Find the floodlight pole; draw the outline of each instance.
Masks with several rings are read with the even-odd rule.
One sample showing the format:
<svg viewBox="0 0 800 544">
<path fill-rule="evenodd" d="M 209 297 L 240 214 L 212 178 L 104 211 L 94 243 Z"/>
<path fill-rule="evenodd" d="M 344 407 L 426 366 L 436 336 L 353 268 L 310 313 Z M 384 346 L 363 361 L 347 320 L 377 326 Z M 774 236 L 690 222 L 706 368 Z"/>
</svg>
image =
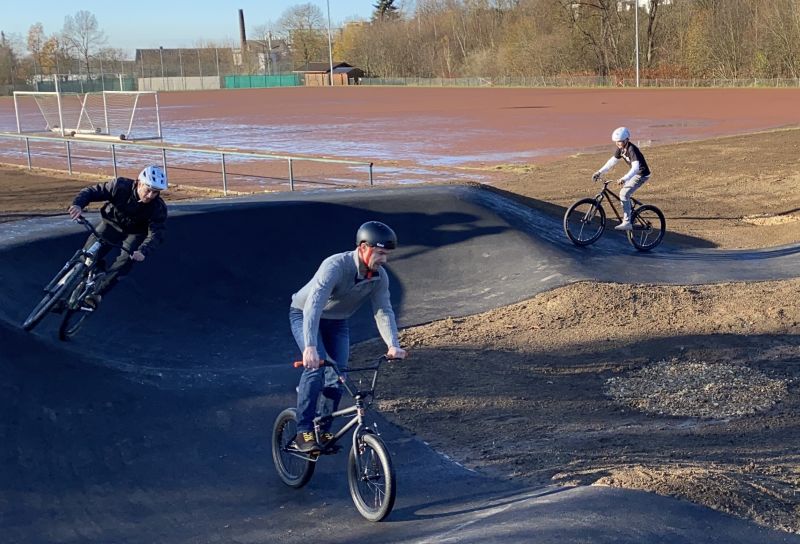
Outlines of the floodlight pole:
<svg viewBox="0 0 800 544">
<path fill-rule="evenodd" d="M 330 67 L 330 71 L 329 80 L 330 86 L 333 86 L 333 73 L 332 50 L 331 28 L 330 11 L 330 0 L 326 0 L 327 7 L 328 31 L 329 58 Z"/>
<path fill-rule="evenodd" d="M 639 33 L 638 16 L 639 0 L 635 0 L 634 6 L 635 12 L 635 48 L 636 70 L 636 87 L 639 88 L 639 79 L 640 75 L 639 70 Z"/>
<path fill-rule="evenodd" d="M 163 51 L 163 46 L 159 46 L 160 58 L 161 69 L 162 85 L 162 90 L 165 86 L 165 84 L 164 77 L 165 77 L 164 72 Z"/>
</svg>

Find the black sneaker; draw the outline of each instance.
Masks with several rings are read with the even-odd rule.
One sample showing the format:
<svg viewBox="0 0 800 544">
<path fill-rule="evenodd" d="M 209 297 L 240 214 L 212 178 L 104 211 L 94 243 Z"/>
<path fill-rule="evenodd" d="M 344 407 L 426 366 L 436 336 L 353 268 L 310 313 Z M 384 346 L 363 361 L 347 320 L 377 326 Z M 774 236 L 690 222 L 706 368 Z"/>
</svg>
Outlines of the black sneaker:
<svg viewBox="0 0 800 544">
<path fill-rule="evenodd" d="M 320 436 L 320 445 L 325 446 L 334 438 L 334 434 L 330 432 L 323 432 Z"/>
<path fill-rule="evenodd" d="M 98 294 L 92 294 L 87 295 L 84 299 L 84 304 L 89 308 L 93 310 L 97 310 L 102 300 L 102 296 Z"/>
<path fill-rule="evenodd" d="M 320 451 L 321 449 L 320 445 L 316 441 L 313 432 L 299 432 L 296 436 L 295 443 L 298 450 L 305 453 L 316 452 Z"/>
</svg>

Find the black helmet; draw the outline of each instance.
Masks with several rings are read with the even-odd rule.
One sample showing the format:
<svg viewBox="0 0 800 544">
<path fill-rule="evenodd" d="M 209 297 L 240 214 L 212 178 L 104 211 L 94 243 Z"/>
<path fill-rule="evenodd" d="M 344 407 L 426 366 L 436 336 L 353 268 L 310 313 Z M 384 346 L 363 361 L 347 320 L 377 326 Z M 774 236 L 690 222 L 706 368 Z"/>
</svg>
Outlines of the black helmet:
<svg viewBox="0 0 800 544">
<path fill-rule="evenodd" d="M 385 224 L 377 221 L 370 221 L 361 225 L 357 232 L 356 239 L 357 246 L 364 242 L 371 247 L 378 247 L 386 249 L 395 249 L 397 246 L 397 237 L 394 231 Z"/>
</svg>

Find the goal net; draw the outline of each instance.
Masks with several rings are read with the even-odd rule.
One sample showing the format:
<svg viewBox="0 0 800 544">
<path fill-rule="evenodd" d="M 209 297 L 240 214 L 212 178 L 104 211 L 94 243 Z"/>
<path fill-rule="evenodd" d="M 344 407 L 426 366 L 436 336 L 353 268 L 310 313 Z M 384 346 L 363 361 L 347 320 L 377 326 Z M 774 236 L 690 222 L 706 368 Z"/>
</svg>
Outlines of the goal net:
<svg viewBox="0 0 800 544">
<path fill-rule="evenodd" d="M 14 95 L 18 132 L 54 132 L 63 136 L 107 138 L 128 140 L 139 139 L 157 139 L 162 137 L 157 91 L 106 91 L 94 93 L 26 92 L 16 91 Z"/>
</svg>

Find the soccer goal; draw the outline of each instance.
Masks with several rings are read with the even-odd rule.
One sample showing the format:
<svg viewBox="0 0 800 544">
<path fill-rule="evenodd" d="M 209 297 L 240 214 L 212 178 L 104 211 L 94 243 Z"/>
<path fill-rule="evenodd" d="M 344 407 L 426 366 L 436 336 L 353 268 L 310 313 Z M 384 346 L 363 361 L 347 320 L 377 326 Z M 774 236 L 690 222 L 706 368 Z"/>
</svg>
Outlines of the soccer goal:
<svg viewBox="0 0 800 544">
<path fill-rule="evenodd" d="M 73 93 L 14 91 L 14 101 L 18 133 L 54 132 L 64 136 L 127 140 L 162 139 L 162 134 L 157 91 L 105 91 L 93 93 Z"/>
</svg>

